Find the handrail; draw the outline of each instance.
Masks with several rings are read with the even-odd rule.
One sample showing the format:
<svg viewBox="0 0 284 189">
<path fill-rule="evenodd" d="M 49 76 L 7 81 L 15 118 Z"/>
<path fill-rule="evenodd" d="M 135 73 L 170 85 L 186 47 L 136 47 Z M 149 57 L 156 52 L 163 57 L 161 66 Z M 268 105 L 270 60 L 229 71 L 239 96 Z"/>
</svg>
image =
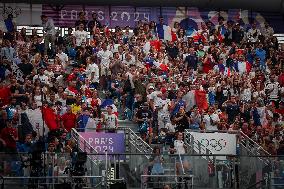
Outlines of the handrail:
<svg viewBox="0 0 284 189">
<path fill-rule="evenodd" d="M 264 188 L 262 186 L 258 187 L 256 186 L 260 184 L 262 185 L 264 182 L 266 188 L 268 185 L 268 180 L 269 182 L 268 177 L 267 175 L 266 177 L 263 178 L 265 179 L 262 179 L 259 181 L 247 187 L 247 189 L 250 189 L 255 188 L 253 189 L 260 188 Z"/>
<path fill-rule="evenodd" d="M 181 157 L 180 151 L 178 154 L 179 155 L 179 159 L 181 166 L 183 175 L 185 175 L 185 172 L 183 164 Z"/>
<path fill-rule="evenodd" d="M 129 128 L 125 128 L 125 129 L 129 131 L 128 136 L 130 141 L 132 141 L 132 143 L 135 147 L 135 148 L 141 152 L 148 153 L 152 153 L 153 151 L 152 147 L 138 136 L 133 130 Z M 149 159 L 150 159 L 150 156 L 145 155 L 146 158 Z M 141 145 L 142 143 L 142 148 L 143 149 L 139 148 Z M 139 140 L 139 144 L 137 143 L 138 141 L 136 140 Z M 121 127 L 123 128 L 125 127 Z"/>
<path fill-rule="evenodd" d="M 71 132 L 71 136 L 76 140 L 78 141 L 75 141 L 79 143 L 78 148 L 80 149 L 85 151 L 86 149 L 82 149 L 81 149 L 80 142 L 82 141 L 80 141 L 81 139 L 84 143 L 84 148 L 85 148 L 85 146 L 86 144 L 89 148 L 90 152 L 94 154 L 94 153 L 97 154 L 98 154 L 97 150 L 92 147 L 89 143 L 89 142 L 84 139 L 76 130 L 77 129 L 72 128 Z M 97 166 L 99 161 L 100 163 L 100 160 L 95 156 L 93 156 L 89 157 L 91 155 L 88 155 L 89 160 L 90 158 Z M 74 137 L 79 137 L 77 138 Z M 75 135 L 77 136 L 74 136 Z"/>
<path fill-rule="evenodd" d="M 242 137 L 243 137 L 247 140 L 248 140 L 253 143 L 253 144 L 257 146 L 257 148 L 255 149 L 263 151 L 265 154 L 266 155 L 272 155 L 268 152 L 261 146 L 256 142 L 249 137 L 241 131 L 239 131 Z"/>
</svg>

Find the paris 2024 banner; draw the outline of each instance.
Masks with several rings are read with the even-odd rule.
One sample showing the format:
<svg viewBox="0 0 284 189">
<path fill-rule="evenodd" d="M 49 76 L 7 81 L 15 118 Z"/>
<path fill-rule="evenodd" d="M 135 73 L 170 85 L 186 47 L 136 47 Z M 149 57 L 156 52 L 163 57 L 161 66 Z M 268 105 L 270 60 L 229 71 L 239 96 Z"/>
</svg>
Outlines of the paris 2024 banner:
<svg viewBox="0 0 284 189">
<path fill-rule="evenodd" d="M 74 27 L 75 21 L 79 19 L 79 13 L 84 10 L 86 14 L 86 19 L 90 20 L 93 12 L 97 13 L 97 18 L 103 25 L 107 25 L 112 28 L 116 26 L 124 27 L 127 26 L 134 27 L 139 20 L 146 21 L 158 21 L 158 17 L 162 15 L 165 23 L 172 27 L 175 22 L 179 22 L 186 29 L 189 27 L 198 30 L 201 26 L 201 22 L 211 21 L 215 26 L 218 22 L 218 17 L 222 16 L 225 20 L 240 21 L 243 27 L 246 29 L 251 21 L 254 19 L 261 28 L 266 20 L 274 28 L 276 33 L 284 33 L 284 25 L 283 18 L 279 13 L 265 12 L 255 12 L 247 10 L 234 9 L 224 10 L 200 9 L 192 7 L 143 7 L 121 6 L 94 6 L 72 5 L 53 6 L 44 4 L 42 5 L 38 4 L 34 5 L 24 4 L 0 3 L 0 22 L 6 18 L 8 14 L 12 14 L 17 24 L 26 26 L 29 25 L 41 25 L 40 15 L 44 14 L 52 18 L 55 22 L 56 26 L 65 27 Z"/>
</svg>

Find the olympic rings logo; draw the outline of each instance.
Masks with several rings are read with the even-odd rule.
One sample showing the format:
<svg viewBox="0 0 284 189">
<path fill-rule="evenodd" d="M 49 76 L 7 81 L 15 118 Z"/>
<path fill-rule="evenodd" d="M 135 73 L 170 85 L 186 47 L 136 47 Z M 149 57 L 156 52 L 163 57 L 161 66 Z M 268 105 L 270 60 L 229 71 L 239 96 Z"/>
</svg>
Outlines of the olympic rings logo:
<svg viewBox="0 0 284 189">
<path fill-rule="evenodd" d="M 201 139 L 200 142 L 201 144 L 207 148 L 207 149 L 216 151 L 220 151 L 226 147 L 227 143 L 224 139 Z"/>
</svg>

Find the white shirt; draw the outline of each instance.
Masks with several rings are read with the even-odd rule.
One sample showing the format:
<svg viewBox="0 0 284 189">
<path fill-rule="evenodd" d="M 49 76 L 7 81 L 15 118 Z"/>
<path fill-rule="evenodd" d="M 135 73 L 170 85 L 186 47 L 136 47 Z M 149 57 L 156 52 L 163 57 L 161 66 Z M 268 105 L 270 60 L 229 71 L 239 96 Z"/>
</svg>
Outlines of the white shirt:
<svg viewBox="0 0 284 189">
<path fill-rule="evenodd" d="M 158 109 L 158 114 L 159 118 L 161 116 L 166 117 L 170 117 L 170 112 L 169 114 L 168 106 L 170 103 L 171 102 L 170 99 L 164 99 L 164 100 L 160 98 L 158 98 L 156 106 L 161 107 L 163 108 L 159 110 Z"/>
<path fill-rule="evenodd" d="M 274 83 L 270 82 L 267 82 L 266 86 L 265 87 L 266 90 L 272 90 L 269 94 L 269 98 L 272 99 L 278 99 L 280 86 L 278 82 L 272 82 Z"/>
<path fill-rule="evenodd" d="M 176 149 L 176 153 L 179 154 L 185 154 L 186 152 L 185 153 L 184 142 L 181 140 L 175 140 L 174 143 L 174 148 Z"/>
<path fill-rule="evenodd" d="M 106 68 L 109 68 L 110 61 L 113 56 L 112 52 L 108 50 L 104 51 L 105 50 L 100 50 L 97 55 L 99 59 L 100 57 L 101 61 L 101 65 Z"/>
<path fill-rule="evenodd" d="M 136 88 L 135 87 L 133 80 L 133 74 L 129 72 L 126 73 L 127 78 L 129 78 L 131 86 L 132 89 Z"/>
<path fill-rule="evenodd" d="M 99 68 L 97 64 L 93 63 L 94 64 L 89 64 L 86 69 L 86 73 L 85 71 L 87 78 L 91 80 L 92 74 L 94 74 L 93 80 L 90 82 L 99 82 Z"/>
<path fill-rule="evenodd" d="M 124 59 L 122 62 L 123 64 L 128 66 L 133 65 L 135 65 L 135 59 L 132 55 L 130 60 L 128 60 Z"/>
<path fill-rule="evenodd" d="M 33 83 L 36 79 L 40 79 L 41 82 L 45 84 L 48 84 L 49 86 L 49 81 L 47 80 L 49 80 L 48 76 L 44 75 L 35 75 L 33 78 Z"/>
<path fill-rule="evenodd" d="M 105 121 L 106 121 L 105 125 L 107 129 L 112 129 L 116 128 L 116 124 L 117 116 L 114 114 L 110 114 L 112 115 L 105 114 Z"/>
<path fill-rule="evenodd" d="M 176 125 L 174 125 L 169 122 L 165 125 L 165 128 L 169 131 L 167 132 L 174 133 L 175 131 L 175 129 Z"/>
<path fill-rule="evenodd" d="M 66 64 L 68 61 L 68 56 L 63 52 L 61 53 L 59 55 L 59 53 L 55 55 L 58 56 L 61 61 L 62 65 L 64 69 L 66 68 Z"/>
<path fill-rule="evenodd" d="M 46 31 L 46 34 L 51 35 L 55 35 L 56 31 L 55 29 L 54 22 L 51 18 L 49 18 L 46 23 L 43 24 L 43 29 L 45 33 Z"/>
<path fill-rule="evenodd" d="M 247 37 L 249 41 L 255 43 L 253 42 L 257 42 L 258 38 L 258 37 L 260 34 L 260 30 L 259 29 L 255 29 L 251 28 L 251 30 L 250 28 L 247 34 Z"/>
<path fill-rule="evenodd" d="M 246 88 L 246 90 L 245 88 L 241 95 L 241 99 L 248 102 L 248 101 L 252 101 L 251 100 L 252 93 L 250 88 Z"/>
<path fill-rule="evenodd" d="M 153 91 L 152 93 L 147 96 L 149 100 L 153 100 L 154 104 L 155 107 L 157 105 L 160 98 L 160 97 L 157 96 L 162 93 L 160 92 L 162 91 Z"/>
<path fill-rule="evenodd" d="M 203 119 L 203 123 L 204 121 L 205 123 L 206 130 L 218 130 L 216 125 L 214 125 L 211 123 L 211 119 L 213 122 L 218 122 L 220 121 L 219 117 L 216 113 L 212 113 L 214 114 L 208 115 L 209 114 L 204 115 Z"/>
<path fill-rule="evenodd" d="M 87 32 L 83 30 L 84 31 L 76 30 L 74 33 L 75 40 L 76 42 L 76 46 L 82 46 L 80 45 L 84 42 L 86 43 L 88 35 L 88 34 Z"/>
</svg>

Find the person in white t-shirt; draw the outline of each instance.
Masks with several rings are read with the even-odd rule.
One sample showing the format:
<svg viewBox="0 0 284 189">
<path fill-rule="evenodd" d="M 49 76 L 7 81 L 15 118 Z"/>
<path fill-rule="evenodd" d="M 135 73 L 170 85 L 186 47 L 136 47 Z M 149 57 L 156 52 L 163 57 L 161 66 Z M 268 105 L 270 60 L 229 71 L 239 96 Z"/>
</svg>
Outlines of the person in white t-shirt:
<svg viewBox="0 0 284 189">
<path fill-rule="evenodd" d="M 206 113 L 203 117 L 203 121 L 205 124 L 206 130 L 218 130 L 217 126 L 219 121 L 220 121 L 218 114 L 215 113 L 215 110 L 213 106 L 212 106 L 208 108 L 208 113 Z"/>
<path fill-rule="evenodd" d="M 188 174 L 188 173 L 190 169 L 190 165 L 188 161 L 186 156 L 185 155 L 187 152 L 187 147 L 184 142 L 183 139 L 183 134 L 182 132 L 178 132 L 177 135 L 177 137 L 170 149 L 170 153 L 173 154 L 178 154 L 177 159 L 178 157 L 176 166 L 177 170 L 177 175 L 179 175 Z M 183 172 L 184 170 L 184 174 Z"/>
<path fill-rule="evenodd" d="M 86 60 L 87 65 L 85 73 L 86 73 L 86 77 L 90 80 L 91 83 L 97 83 L 95 84 L 99 83 L 99 68 L 97 64 L 93 62 L 91 57 L 88 57 Z"/>
<path fill-rule="evenodd" d="M 50 85 L 49 84 L 49 80 L 48 76 L 44 75 L 44 68 L 41 67 L 39 70 L 39 74 L 35 75 L 33 78 L 33 82 L 37 79 L 39 79 L 42 84 Z"/>
<path fill-rule="evenodd" d="M 97 55 L 100 60 L 101 60 L 100 65 L 101 72 L 101 76 L 107 76 L 110 72 L 109 66 L 112 58 L 113 56 L 112 52 L 111 51 L 107 49 L 107 45 L 108 44 L 104 43 L 102 45 L 102 50 L 99 51 Z"/>
<path fill-rule="evenodd" d="M 69 59 L 67 55 L 67 53 L 66 55 L 61 48 L 58 49 L 58 53 L 55 55 L 58 56 L 61 61 L 61 63 L 64 69 L 66 69 L 66 68 L 68 65 Z"/>
<path fill-rule="evenodd" d="M 167 122 L 169 122 L 170 118 L 170 114 L 169 109 L 171 100 L 167 98 L 167 94 L 168 95 L 166 88 L 161 88 L 161 97 L 157 99 L 157 104 L 155 105 L 158 112 L 158 121 L 159 131 L 161 128 L 165 128 Z"/>
<path fill-rule="evenodd" d="M 113 132 L 111 133 L 115 132 L 115 131 L 118 127 L 118 120 L 117 116 L 113 113 L 113 107 L 111 106 L 107 106 L 106 111 L 107 109 L 107 114 L 104 115 L 103 120 L 104 125 L 105 123 L 105 128 L 108 129 L 108 132 Z"/>
<path fill-rule="evenodd" d="M 83 44 L 81 43 L 85 43 L 87 44 L 88 33 L 85 31 L 84 30 L 84 26 L 85 25 L 81 24 L 79 25 L 79 29 L 74 32 L 74 41 L 75 39 L 74 45 L 75 43 L 77 47 L 79 47 Z"/>
</svg>

